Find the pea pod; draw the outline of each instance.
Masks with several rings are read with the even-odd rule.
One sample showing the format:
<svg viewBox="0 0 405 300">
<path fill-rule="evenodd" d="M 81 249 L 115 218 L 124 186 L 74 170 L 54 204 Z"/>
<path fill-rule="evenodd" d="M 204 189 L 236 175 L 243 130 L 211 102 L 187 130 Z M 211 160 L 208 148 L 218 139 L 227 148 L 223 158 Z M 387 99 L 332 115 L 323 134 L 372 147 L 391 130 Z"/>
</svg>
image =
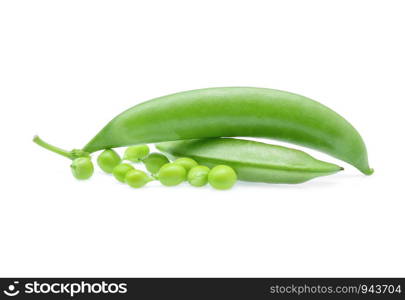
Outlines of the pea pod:
<svg viewBox="0 0 405 300">
<path fill-rule="evenodd" d="M 368 165 L 367 150 L 361 137 L 352 125 L 334 111 L 317 102 L 302 96 L 282 91 L 260 88 L 238 87 L 214 88 L 188 91 L 157 98 L 137 105 L 117 116 L 104 127 L 82 150 L 92 152 L 103 149 L 135 144 L 203 138 L 222 137 L 234 137 L 238 136 L 271 138 L 309 147 L 324 152 L 353 165 L 367 175 L 373 172 Z"/>
<path fill-rule="evenodd" d="M 316 177 L 328 175 L 335 173 L 343 169 L 334 164 L 318 160 L 302 151 L 280 146 L 273 145 L 247 140 L 227 138 L 216 138 L 212 139 L 178 141 L 161 143 L 156 145 L 159 150 L 175 157 L 181 157 L 186 156 L 194 159 L 200 164 L 210 167 L 223 164 L 230 166 L 235 170 L 240 180 L 249 181 L 273 183 L 301 183 Z"/>
<path fill-rule="evenodd" d="M 337 113 L 320 103 L 300 95 L 272 89 L 244 87 L 227 87 L 223 88 L 212 88 L 188 91 L 161 97 L 139 104 L 125 111 L 110 121 L 81 151 L 91 153 L 99 150 L 131 145 L 190 139 L 195 139 L 221 137 L 260 137 L 281 140 L 319 150 L 353 165 L 365 174 L 372 174 L 373 170 L 369 167 L 366 147 L 360 135 L 352 125 Z"/>
</svg>

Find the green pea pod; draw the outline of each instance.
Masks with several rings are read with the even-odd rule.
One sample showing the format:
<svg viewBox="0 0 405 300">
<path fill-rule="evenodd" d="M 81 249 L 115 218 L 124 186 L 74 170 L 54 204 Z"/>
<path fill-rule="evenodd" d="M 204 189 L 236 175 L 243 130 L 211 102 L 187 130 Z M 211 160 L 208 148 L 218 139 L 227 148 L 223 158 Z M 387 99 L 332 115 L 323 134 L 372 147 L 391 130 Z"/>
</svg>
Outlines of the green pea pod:
<svg viewBox="0 0 405 300">
<path fill-rule="evenodd" d="M 137 144 L 154 143 L 187 139 L 194 139 L 220 137 L 258 137 L 275 139 L 309 147 L 326 153 L 353 165 L 365 174 L 372 174 L 373 170 L 369 167 L 366 147 L 361 137 L 354 127 L 338 114 L 327 107 L 309 98 L 283 91 L 261 88 L 239 87 L 224 87 L 187 91 L 158 98 L 139 104 L 120 114 L 108 123 L 82 150 L 92 152 L 103 149 Z"/>
<path fill-rule="evenodd" d="M 337 165 L 318 160 L 302 151 L 280 146 L 273 145 L 247 140 L 227 138 L 216 138 L 212 139 L 178 141 L 161 143 L 156 145 L 159 150 L 175 157 L 189 157 L 194 159 L 200 164 L 210 167 L 223 164 L 232 167 L 236 172 L 240 180 L 248 181 L 274 183 L 301 183 L 317 177 L 333 174 L 343 169 Z"/>
<path fill-rule="evenodd" d="M 188 91 L 161 97 L 139 104 L 125 111 L 113 119 L 81 150 L 76 150 L 70 153 L 55 147 L 45 147 L 50 150 L 66 156 L 75 156 L 84 153 L 91 153 L 99 150 L 131 145 L 190 139 L 195 139 L 221 137 L 258 137 L 274 139 L 309 147 L 326 153 L 353 165 L 366 175 L 372 174 L 373 170 L 369 167 L 366 147 L 360 135 L 353 126 L 337 113 L 320 103 L 300 95 L 282 91 L 262 88 L 240 87 L 227 87 L 223 88 L 212 88 Z M 45 143 L 39 143 L 42 147 Z"/>
</svg>

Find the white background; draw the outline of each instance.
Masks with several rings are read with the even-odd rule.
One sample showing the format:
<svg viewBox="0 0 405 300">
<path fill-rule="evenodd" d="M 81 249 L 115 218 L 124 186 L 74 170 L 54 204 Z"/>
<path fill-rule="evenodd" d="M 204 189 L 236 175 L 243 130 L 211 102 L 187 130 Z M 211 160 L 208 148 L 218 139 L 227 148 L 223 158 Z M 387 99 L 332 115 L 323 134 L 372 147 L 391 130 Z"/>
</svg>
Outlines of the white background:
<svg viewBox="0 0 405 300">
<path fill-rule="evenodd" d="M 404 100 L 405 58 L 404 32 L 405 24 L 403 1 L 203 1 L 2 1 L 0 5 L 0 126 L 1 130 L 0 247 L 0 276 L 405 276 L 404 202 L 405 168 Z M 301 185 L 279 185 L 238 183 L 232 191 L 220 192 L 207 187 L 198 189 L 185 185 L 168 189 L 155 183 L 139 190 L 131 189 L 98 170 L 88 182 L 78 182 L 70 174 L 69 161 L 37 147 L 31 140 L 35 134 L 56 145 L 70 149 L 82 146 L 112 117 L 131 106 L 154 97 L 189 89 L 239 85 L 275 88 L 302 94 L 322 102 L 347 118 L 361 133 L 368 147 L 371 166 L 377 171 L 367 178 L 352 167 L 317 152 L 307 151 L 316 157 L 341 164 L 347 169 L 340 174 L 317 179 Z"/>
</svg>

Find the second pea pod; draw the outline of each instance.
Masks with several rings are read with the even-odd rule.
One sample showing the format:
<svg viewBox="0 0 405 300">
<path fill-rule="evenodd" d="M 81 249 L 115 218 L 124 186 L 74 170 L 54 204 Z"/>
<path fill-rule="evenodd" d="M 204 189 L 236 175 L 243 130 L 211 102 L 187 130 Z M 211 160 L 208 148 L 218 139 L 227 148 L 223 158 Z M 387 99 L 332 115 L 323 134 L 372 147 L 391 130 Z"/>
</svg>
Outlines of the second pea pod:
<svg viewBox="0 0 405 300">
<path fill-rule="evenodd" d="M 236 172 L 239 180 L 272 183 L 301 183 L 320 176 L 330 175 L 343 170 L 340 166 L 319 160 L 302 151 L 281 146 L 272 145 L 254 141 L 240 139 L 226 138 L 217 138 L 215 139 L 210 139 L 179 141 L 161 143 L 156 145 L 157 149 L 174 157 L 188 157 L 193 159 L 200 164 L 211 168 L 220 165 L 226 165 L 232 167 Z"/>
</svg>

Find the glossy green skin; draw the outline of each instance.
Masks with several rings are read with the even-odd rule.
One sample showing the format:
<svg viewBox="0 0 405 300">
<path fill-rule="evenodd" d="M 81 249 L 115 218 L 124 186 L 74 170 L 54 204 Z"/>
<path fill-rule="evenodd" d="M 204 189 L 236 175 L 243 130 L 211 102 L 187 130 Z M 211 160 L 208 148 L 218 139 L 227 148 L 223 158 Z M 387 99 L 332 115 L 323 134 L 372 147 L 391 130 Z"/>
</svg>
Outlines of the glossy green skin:
<svg viewBox="0 0 405 300">
<path fill-rule="evenodd" d="M 160 169 L 157 175 L 158 180 L 164 185 L 167 186 L 175 186 L 185 181 L 187 173 L 185 169 L 185 168 L 180 165 L 173 163 L 168 163 L 163 166 Z"/>
<path fill-rule="evenodd" d="M 99 156 L 98 155 L 97 162 L 99 166 L 104 172 L 108 173 L 112 173 L 114 168 L 121 163 L 121 159 L 119 155 L 113 150 L 111 149 L 106 149 L 108 150 L 104 150 Z"/>
<path fill-rule="evenodd" d="M 123 159 L 126 160 L 128 160 L 132 162 L 139 162 L 149 154 L 149 147 L 146 145 L 134 145 L 136 146 L 131 146 L 126 149 L 124 153 Z"/>
<path fill-rule="evenodd" d="M 199 165 L 190 169 L 187 175 L 187 180 L 192 186 L 199 187 L 206 185 L 208 181 L 208 174 L 210 170 L 207 166 Z"/>
<path fill-rule="evenodd" d="M 301 183 L 316 177 L 328 175 L 335 173 L 343 169 L 336 165 L 318 160 L 304 152 L 290 148 L 246 140 L 229 138 L 214 138 L 216 139 L 195 140 L 168 142 L 157 144 L 156 146 L 159 150 L 167 153 L 175 157 L 180 157 L 185 156 L 193 158 L 200 164 L 210 167 L 221 164 L 230 165 L 236 172 L 240 180 L 248 181 L 274 183 Z"/>
<path fill-rule="evenodd" d="M 211 169 L 209 173 L 208 174 L 208 181 L 210 185 L 216 189 L 223 190 L 231 189 L 238 179 L 235 171 L 230 166 L 224 165 L 218 165 Z"/>
<path fill-rule="evenodd" d="M 92 175 L 94 171 L 94 167 L 92 162 L 90 158 L 86 157 L 81 157 L 73 160 L 71 166 L 72 173 L 75 178 L 80 180 L 84 180 L 90 178 Z"/>
<path fill-rule="evenodd" d="M 224 87 L 188 91 L 157 98 L 137 105 L 119 115 L 112 120 L 82 149 L 89 153 L 102 149 L 138 144 L 180 140 L 219 137 L 235 137 L 240 136 L 269 138 L 288 142 L 319 150 L 353 165 L 365 174 L 373 173 L 368 164 L 367 150 L 361 137 L 354 127 L 342 117 L 327 107 L 313 100 L 296 94 L 272 89 L 244 87 Z"/>
<path fill-rule="evenodd" d="M 169 161 L 167 157 L 160 153 L 152 153 L 146 157 L 143 161 L 144 164 L 147 170 L 152 174 L 156 174 L 162 166 L 168 163 L 169 163 Z"/>
<path fill-rule="evenodd" d="M 131 165 L 127 163 L 122 163 L 113 168 L 112 175 L 119 181 L 123 183 L 125 182 L 125 178 L 127 173 L 132 170 L 134 170 L 134 167 Z"/>
<path fill-rule="evenodd" d="M 144 172 L 143 171 L 134 169 L 128 172 L 125 177 L 125 180 L 128 185 L 134 188 L 140 188 L 146 185 L 149 182 L 154 180 L 150 177 Z"/>
<path fill-rule="evenodd" d="M 198 165 L 198 163 L 194 160 L 190 158 L 186 157 L 181 157 L 177 159 L 172 163 L 178 164 L 182 166 L 186 169 L 186 172 L 189 172 L 190 169 Z"/>
</svg>

